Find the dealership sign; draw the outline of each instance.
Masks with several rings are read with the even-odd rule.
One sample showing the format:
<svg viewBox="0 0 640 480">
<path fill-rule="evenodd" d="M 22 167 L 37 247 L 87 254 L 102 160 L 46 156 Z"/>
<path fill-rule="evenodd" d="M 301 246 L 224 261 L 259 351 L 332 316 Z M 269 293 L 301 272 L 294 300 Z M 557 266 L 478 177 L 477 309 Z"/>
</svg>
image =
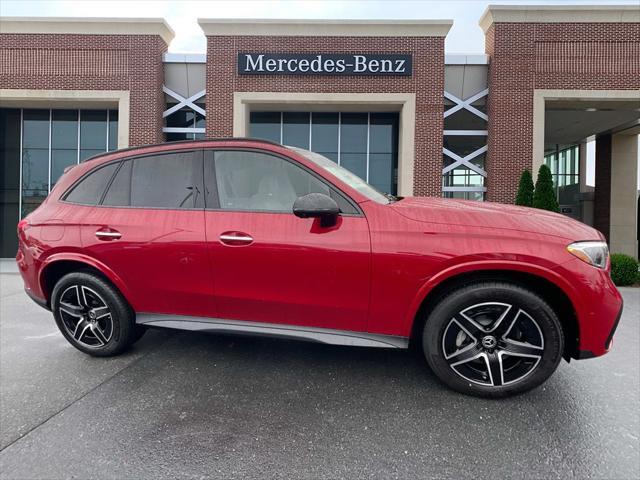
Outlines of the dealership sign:
<svg viewBox="0 0 640 480">
<path fill-rule="evenodd" d="M 408 76 L 412 74 L 412 56 L 399 54 L 284 54 L 262 53 L 238 53 L 238 74 L 247 75 L 363 75 L 367 76 L 384 75 Z"/>
</svg>

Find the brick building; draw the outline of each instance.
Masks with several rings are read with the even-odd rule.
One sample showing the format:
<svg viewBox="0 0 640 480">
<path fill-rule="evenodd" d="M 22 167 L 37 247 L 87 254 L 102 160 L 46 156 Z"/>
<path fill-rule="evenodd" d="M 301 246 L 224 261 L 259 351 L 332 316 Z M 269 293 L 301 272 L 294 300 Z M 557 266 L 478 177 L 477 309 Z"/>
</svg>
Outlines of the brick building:
<svg viewBox="0 0 640 480">
<path fill-rule="evenodd" d="M 564 7 L 490 6 L 479 21 L 487 36 L 484 55 L 445 55 L 444 41 L 452 21 L 349 21 L 199 20 L 207 41 L 206 55 L 185 55 L 165 53 L 174 33 L 162 19 L 116 19 L 2 18 L 0 25 L 0 210 L 2 217 L 0 257 L 14 256 L 16 222 L 41 202 L 66 166 L 106 150 L 188 138 L 254 136 L 314 150 L 345 166 L 381 190 L 401 195 L 429 195 L 513 203 L 521 171 L 547 163 L 552 169 L 563 213 L 599 227 L 608 237 L 613 250 L 637 255 L 637 202 L 638 136 L 640 129 L 640 12 L 633 7 Z M 595 138 L 595 182 L 589 182 L 587 144 Z"/>
</svg>

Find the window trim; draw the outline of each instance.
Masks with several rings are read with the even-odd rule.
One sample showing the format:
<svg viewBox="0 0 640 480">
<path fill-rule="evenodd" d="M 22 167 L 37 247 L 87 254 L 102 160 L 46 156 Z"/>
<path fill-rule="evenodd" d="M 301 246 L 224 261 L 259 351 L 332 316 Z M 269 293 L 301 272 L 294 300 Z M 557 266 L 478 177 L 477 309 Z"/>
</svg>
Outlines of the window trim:
<svg viewBox="0 0 640 480">
<path fill-rule="evenodd" d="M 132 161 L 136 159 L 151 157 L 156 157 L 168 154 L 183 153 L 192 153 L 199 152 L 203 154 L 204 149 L 200 148 L 192 149 L 178 149 L 123 157 L 106 162 L 95 167 L 84 174 L 71 185 L 60 197 L 59 201 L 63 203 L 104 208 L 131 209 L 157 210 L 176 211 L 202 211 L 204 208 L 204 200 L 193 202 L 197 204 L 202 203 L 202 206 L 196 206 L 188 208 L 155 207 L 147 206 L 127 206 L 103 205 L 102 203 L 110 187 L 125 161 Z M 99 169 L 118 162 L 120 163 L 112 175 L 100 197 L 98 203 L 94 204 L 89 204 L 72 202 L 65 199 L 77 185 L 93 172 Z M 195 173 L 195 178 L 201 191 L 201 196 L 204 196 L 204 164 L 203 155 L 199 158 L 201 169 L 196 164 Z"/>
<path fill-rule="evenodd" d="M 255 210 L 249 209 L 225 209 L 220 207 L 220 201 L 217 186 L 217 181 L 215 165 L 215 152 L 245 152 L 260 153 L 281 159 L 301 169 L 312 176 L 332 190 L 343 197 L 356 211 L 356 213 L 346 213 L 340 212 L 339 216 L 352 217 L 365 217 L 364 212 L 357 203 L 341 189 L 305 165 L 287 156 L 274 152 L 257 148 L 249 148 L 212 147 L 203 149 L 204 153 L 203 158 L 203 181 L 206 177 L 206 170 L 207 166 L 205 160 L 207 152 L 213 152 L 213 173 L 212 178 L 214 182 L 215 198 L 218 207 L 209 207 L 207 204 L 207 195 L 205 195 L 205 211 L 212 211 L 273 214 L 287 214 L 294 215 L 292 211 Z"/>
</svg>

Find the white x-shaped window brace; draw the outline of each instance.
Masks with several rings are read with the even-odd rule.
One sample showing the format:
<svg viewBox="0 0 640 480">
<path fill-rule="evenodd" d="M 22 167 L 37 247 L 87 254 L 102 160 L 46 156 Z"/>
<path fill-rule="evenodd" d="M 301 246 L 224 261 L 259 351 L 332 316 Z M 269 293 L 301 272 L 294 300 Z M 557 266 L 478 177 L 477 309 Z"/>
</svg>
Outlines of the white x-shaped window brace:
<svg viewBox="0 0 640 480">
<path fill-rule="evenodd" d="M 486 178 L 487 174 L 484 169 L 472 163 L 471 160 L 487 151 L 488 147 L 485 145 L 463 157 L 443 147 L 443 153 L 455 162 L 443 168 L 443 175 L 462 165 L 482 176 Z M 445 91 L 444 97 L 456 104 L 444 112 L 444 118 L 445 118 L 460 110 L 465 109 L 487 122 L 488 117 L 485 113 L 470 105 L 488 94 L 488 88 L 464 100 L 457 97 Z M 469 135 L 477 135 L 479 131 L 469 130 Z M 455 131 L 456 135 L 464 134 L 464 131 Z M 443 133 L 447 136 L 447 130 Z"/>
<path fill-rule="evenodd" d="M 184 107 L 188 107 L 206 117 L 206 111 L 199 106 L 195 104 L 195 101 L 205 96 L 206 90 L 200 91 L 188 98 L 186 98 L 163 85 L 162 90 L 166 94 L 179 102 L 163 112 L 163 119 Z"/>
</svg>

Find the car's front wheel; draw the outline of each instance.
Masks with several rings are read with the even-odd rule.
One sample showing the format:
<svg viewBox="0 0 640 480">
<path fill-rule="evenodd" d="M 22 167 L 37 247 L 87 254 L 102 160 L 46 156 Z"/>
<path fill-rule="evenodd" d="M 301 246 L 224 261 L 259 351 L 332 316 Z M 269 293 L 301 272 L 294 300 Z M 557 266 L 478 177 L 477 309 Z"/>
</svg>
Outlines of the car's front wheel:
<svg viewBox="0 0 640 480">
<path fill-rule="evenodd" d="M 562 329 L 554 310 L 535 293 L 521 286 L 500 282 L 478 282 L 455 290 L 440 300 L 426 319 L 422 340 L 424 353 L 431 368 L 444 383 L 459 392 L 486 397 L 502 397 L 525 392 L 541 384 L 555 371 L 562 356 L 564 343 Z"/>
<path fill-rule="evenodd" d="M 119 354 L 139 338 L 145 332 L 136 329 L 134 314 L 124 298 L 113 286 L 98 276 L 88 272 L 74 272 L 66 275 L 57 282 L 52 293 L 52 310 L 58 327 L 67 340 L 76 348 L 90 355 L 97 356 L 110 356 Z"/>
</svg>

